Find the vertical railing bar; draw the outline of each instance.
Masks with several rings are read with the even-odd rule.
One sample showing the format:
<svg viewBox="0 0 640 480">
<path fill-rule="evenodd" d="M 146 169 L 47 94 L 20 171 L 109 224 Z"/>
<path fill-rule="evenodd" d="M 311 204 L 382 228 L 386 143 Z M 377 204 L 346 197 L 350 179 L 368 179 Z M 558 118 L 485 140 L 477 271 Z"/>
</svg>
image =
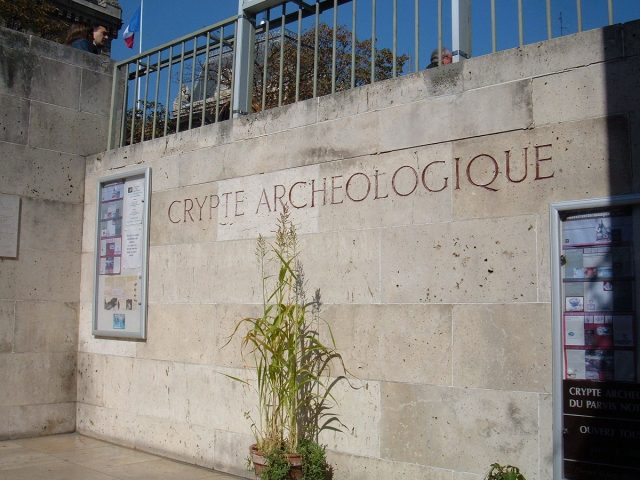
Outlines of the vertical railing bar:
<svg viewBox="0 0 640 480">
<path fill-rule="evenodd" d="M 237 48 L 238 42 L 238 28 L 237 23 L 234 29 L 233 44 L 232 68 L 231 75 L 231 87 L 229 105 L 229 119 L 233 118 L 233 108 L 235 105 L 233 104 L 235 85 L 235 80 L 236 72 L 235 68 L 236 62 L 236 58 L 238 54 Z"/>
<path fill-rule="evenodd" d="M 356 44 L 357 40 L 356 33 L 357 9 L 357 0 L 352 0 L 352 21 L 351 44 L 351 88 L 355 88 L 355 75 L 356 53 Z"/>
<path fill-rule="evenodd" d="M 146 111 L 147 103 L 148 91 L 150 72 L 149 73 L 150 65 L 150 54 L 147 57 L 146 69 L 145 74 L 145 92 L 143 104 L 142 115 L 141 141 L 143 143 L 145 135 L 146 117 Z"/>
<path fill-rule="evenodd" d="M 205 125 L 206 110 L 207 96 L 207 90 L 209 70 L 209 65 L 210 47 L 211 31 L 206 31 L 205 64 L 203 83 L 202 108 L 201 126 Z"/>
<path fill-rule="evenodd" d="M 194 94 L 195 76 L 196 65 L 197 53 L 197 47 L 198 37 L 194 35 L 193 40 L 194 44 L 193 47 L 192 60 L 191 58 L 192 68 L 190 94 L 189 118 L 188 123 L 188 130 L 192 129 L 193 109 Z"/>
<path fill-rule="evenodd" d="M 313 85 L 313 98 L 317 97 L 317 89 L 318 67 L 318 59 L 319 37 L 319 22 L 320 8 L 319 1 L 321 0 L 316 0 L 315 9 L 315 15 L 314 48 L 314 62 Z"/>
<path fill-rule="evenodd" d="M 128 62 L 125 66 L 124 79 L 124 92 L 122 108 L 121 128 L 119 144 L 121 148 L 124 144 L 125 139 L 124 139 L 126 128 L 126 109 L 128 101 L 129 79 L 129 68 L 130 64 Z"/>
<path fill-rule="evenodd" d="M 495 0 L 491 0 L 491 23 L 492 45 L 492 53 L 496 53 L 497 49 L 497 45 L 496 22 L 496 11 Z"/>
<path fill-rule="evenodd" d="M 169 102 L 170 100 L 170 95 L 171 77 L 173 61 L 173 44 L 169 48 L 168 64 L 167 87 L 166 95 L 165 112 L 165 116 L 164 131 L 163 136 L 166 136 L 168 131 L 169 116 L 170 110 Z"/>
<path fill-rule="evenodd" d="M 220 34 L 218 50 L 218 67 L 216 89 L 217 90 L 216 97 L 216 101 L 215 122 L 217 123 L 219 120 L 220 93 L 221 89 L 221 77 L 223 49 L 224 47 L 223 43 L 224 33 L 224 26 L 220 26 Z"/>
<path fill-rule="evenodd" d="M 576 0 L 577 18 L 578 28 L 578 32 L 582 32 L 582 4 L 581 0 Z"/>
<path fill-rule="evenodd" d="M 134 80 L 135 83 L 132 115 L 131 126 L 130 141 L 130 145 L 132 145 L 134 140 L 134 136 L 135 118 L 138 100 L 138 92 L 139 86 L 138 82 L 139 74 L 139 67 L 140 57 L 136 61 L 135 69 L 136 68 Z"/>
<path fill-rule="evenodd" d="M 393 31 L 392 54 L 392 76 L 394 79 L 397 75 L 397 60 L 396 62 L 397 56 L 397 0 L 393 0 L 393 12 L 392 16 L 393 28 L 392 26 Z"/>
<path fill-rule="evenodd" d="M 371 50 L 371 83 L 373 84 L 375 81 L 375 71 L 376 49 L 376 0 L 372 0 L 372 27 Z"/>
<path fill-rule="evenodd" d="M 442 0 L 438 0 L 438 66 L 442 65 L 442 46 L 443 42 L 442 35 L 443 35 L 442 28 Z"/>
<path fill-rule="evenodd" d="M 295 95 L 295 102 L 299 101 L 300 72 L 301 64 L 301 47 L 302 25 L 302 5 L 298 5 L 298 14 L 297 37 L 296 65 L 296 72 Z"/>
<path fill-rule="evenodd" d="M 414 64 L 415 72 L 418 72 L 420 68 L 419 67 L 420 58 L 419 53 L 419 0 L 414 0 L 414 49 L 415 59 Z"/>
<path fill-rule="evenodd" d="M 281 22 L 280 43 L 279 73 L 278 90 L 278 106 L 282 106 L 283 88 L 284 62 L 284 42 L 285 30 L 286 8 L 286 2 L 282 4 Z"/>
<path fill-rule="evenodd" d="M 159 87 L 160 80 L 161 58 L 162 52 L 158 50 L 158 61 L 156 69 L 156 77 L 154 97 L 154 110 L 152 126 L 152 139 L 155 139 L 157 120 L 158 103 Z"/>
<path fill-rule="evenodd" d="M 337 41 L 337 25 L 338 1 L 334 0 L 333 7 L 333 24 L 332 47 L 332 58 L 331 81 L 331 93 L 335 93 L 336 79 L 336 73 Z"/>
<path fill-rule="evenodd" d="M 614 21 L 614 11 L 613 0 L 608 0 L 608 23 L 609 25 L 613 25 Z"/>
<path fill-rule="evenodd" d="M 185 41 L 182 41 L 181 46 L 181 57 L 180 61 L 179 82 L 179 91 L 178 96 L 177 109 L 176 132 L 177 134 L 180 130 L 180 122 L 182 106 L 182 90 L 183 84 L 182 79 L 183 81 L 184 60 L 185 46 Z"/>
<path fill-rule="evenodd" d="M 113 67 L 111 95 L 110 102 L 110 114 L 108 130 L 107 149 L 110 150 L 113 148 L 113 139 L 115 123 L 117 115 L 116 108 L 116 95 L 118 79 L 118 68 L 115 64 Z"/>
<path fill-rule="evenodd" d="M 547 31 L 547 35 L 548 39 L 552 39 L 552 27 L 551 6 L 551 0 L 546 0 L 546 15 Z"/>
<path fill-rule="evenodd" d="M 263 66 L 263 71 L 262 94 L 262 102 L 261 109 L 264 110 L 266 106 L 266 85 L 267 81 L 268 59 L 268 50 L 270 27 L 270 16 L 269 11 L 267 11 L 265 23 L 264 43 Z"/>
<path fill-rule="evenodd" d="M 523 15 L 522 0 L 518 0 L 518 30 L 519 46 L 522 47 L 524 43 Z"/>
</svg>

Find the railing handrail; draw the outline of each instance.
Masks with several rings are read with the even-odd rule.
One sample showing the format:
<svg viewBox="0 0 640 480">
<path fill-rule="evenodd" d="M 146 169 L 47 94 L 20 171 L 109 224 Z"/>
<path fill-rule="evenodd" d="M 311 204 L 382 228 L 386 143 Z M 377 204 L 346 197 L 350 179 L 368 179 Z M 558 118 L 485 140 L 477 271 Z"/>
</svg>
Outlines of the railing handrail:
<svg viewBox="0 0 640 480">
<path fill-rule="evenodd" d="M 176 39 L 166 42 L 163 44 L 155 47 L 116 63 L 114 67 L 118 68 L 124 65 L 134 63 L 141 59 L 155 54 L 172 46 L 175 46 L 199 36 L 203 36 L 207 32 L 218 29 L 221 27 L 233 24 L 237 21 L 238 16 L 236 15 L 226 19 L 204 27 L 200 29 L 182 36 Z"/>
<path fill-rule="evenodd" d="M 142 141 L 193 127 L 203 125 L 236 116 L 391 78 L 447 63 L 445 56 L 455 62 L 471 56 L 471 0 L 414 0 L 399 8 L 399 1 L 353 0 L 239 0 L 238 14 L 204 27 L 124 60 L 115 63 L 108 148 L 116 137 L 114 130 L 120 132 L 120 145 Z M 496 0 L 485 0 L 490 14 L 485 27 L 487 33 L 480 44 L 489 39 L 491 47 L 483 49 L 483 53 L 492 53 L 498 50 L 496 16 Z M 552 0 L 540 2 L 546 25 L 544 36 L 538 23 L 533 32 L 536 41 L 553 38 Z M 517 16 L 513 17 L 518 40 L 510 46 L 522 46 L 532 40 L 525 37 L 524 1 L 519 0 L 512 5 L 517 7 Z M 356 34 L 356 24 L 363 24 L 357 7 L 370 7 L 370 29 L 360 40 Z M 582 0 L 576 0 L 577 26 L 564 34 L 583 31 Z M 392 41 L 383 33 L 378 39 L 377 23 L 391 21 Z M 601 0 L 608 3 L 608 20 L 600 22 L 601 26 L 614 23 L 614 0 Z M 450 28 L 443 28 L 444 2 L 450 6 Z M 400 14 L 413 16 L 413 22 L 406 21 L 406 33 L 397 23 Z M 437 46 L 429 58 L 419 58 L 424 45 Z M 346 8 L 338 15 L 338 7 L 352 3 L 351 20 Z M 221 98 L 221 85 L 232 92 L 231 97 Z M 333 11 L 332 19 L 320 17 L 327 11 Z M 297 34 L 287 28 L 297 22 Z M 420 18 L 427 17 L 431 22 L 421 24 Z M 426 3 L 431 10 L 426 15 L 423 9 Z M 116 125 L 120 113 L 122 122 Z"/>
</svg>

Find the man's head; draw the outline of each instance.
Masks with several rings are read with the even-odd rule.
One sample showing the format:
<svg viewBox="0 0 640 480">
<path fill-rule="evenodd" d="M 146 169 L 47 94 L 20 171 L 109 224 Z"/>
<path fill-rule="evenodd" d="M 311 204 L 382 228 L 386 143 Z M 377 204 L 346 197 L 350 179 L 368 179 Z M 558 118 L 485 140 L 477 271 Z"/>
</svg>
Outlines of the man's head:
<svg viewBox="0 0 640 480">
<path fill-rule="evenodd" d="M 101 25 L 95 25 L 93 28 L 93 42 L 96 46 L 100 48 L 104 47 L 107 43 L 109 38 L 107 28 Z"/>
<path fill-rule="evenodd" d="M 452 62 L 452 53 L 449 49 L 445 48 L 443 48 L 441 52 L 441 65 L 451 64 Z M 438 61 L 438 48 L 434 49 L 431 55 L 431 62 L 433 63 L 437 63 Z"/>
</svg>

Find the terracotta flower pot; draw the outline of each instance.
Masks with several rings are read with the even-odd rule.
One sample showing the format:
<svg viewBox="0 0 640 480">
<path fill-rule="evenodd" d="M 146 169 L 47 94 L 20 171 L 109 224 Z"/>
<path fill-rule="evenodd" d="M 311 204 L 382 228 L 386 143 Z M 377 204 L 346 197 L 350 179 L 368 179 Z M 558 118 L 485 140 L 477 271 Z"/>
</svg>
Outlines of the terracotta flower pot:
<svg viewBox="0 0 640 480">
<path fill-rule="evenodd" d="M 261 478 L 261 473 L 266 469 L 268 461 L 262 452 L 257 449 L 257 445 L 253 444 L 250 448 L 250 455 L 257 478 Z M 303 474 L 302 467 L 302 457 L 297 454 L 285 454 L 285 457 L 291 466 L 289 473 L 289 479 L 294 480 L 300 480 Z"/>
</svg>

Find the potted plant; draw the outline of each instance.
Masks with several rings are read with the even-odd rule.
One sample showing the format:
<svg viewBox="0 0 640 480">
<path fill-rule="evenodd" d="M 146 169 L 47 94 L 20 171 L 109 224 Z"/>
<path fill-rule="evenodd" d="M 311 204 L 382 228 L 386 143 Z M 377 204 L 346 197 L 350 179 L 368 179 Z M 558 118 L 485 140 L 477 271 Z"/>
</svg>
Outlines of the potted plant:
<svg viewBox="0 0 640 480">
<path fill-rule="evenodd" d="M 300 260 L 296 230 L 285 207 L 278 220 L 275 240 L 269 244 L 261 235 L 257 242 L 256 254 L 260 268 L 263 298 L 262 314 L 254 318 L 245 318 L 239 321 L 228 341 L 242 330 L 242 356 L 256 372 L 256 385 L 258 397 L 258 419 L 251 419 L 256 442 L 250 449 L 251 460 L 257 475 L 263 480 L 275 480 L 289 478 L 311 480 L 331 478 L 331 469 L 326 460 L 324 447 L 318 445 L 318 434 L 324 430 L 340 431 L 343 425 L 332 410 L 336 402 L 331 392 L 337 384 L 346 379 L 347 373 L 340 354 L 336 350 L 330 327 L 320 319 L 321 293 L 317 289 L 312 299 L 306 299 L 304 274 Z M 246 384 L 250 382 L 234 377 L 230 377 Z M 338 375 L 333 374 L 332 368 L 340 370 Z"/>
<path fill-rule="evenodd" d="M 492 464 L 490 469 L 485 476 L 485 480 L 527 480 L 517 467 L 509 465 L 503 466 L 497 463 Z"/>
</svg>

